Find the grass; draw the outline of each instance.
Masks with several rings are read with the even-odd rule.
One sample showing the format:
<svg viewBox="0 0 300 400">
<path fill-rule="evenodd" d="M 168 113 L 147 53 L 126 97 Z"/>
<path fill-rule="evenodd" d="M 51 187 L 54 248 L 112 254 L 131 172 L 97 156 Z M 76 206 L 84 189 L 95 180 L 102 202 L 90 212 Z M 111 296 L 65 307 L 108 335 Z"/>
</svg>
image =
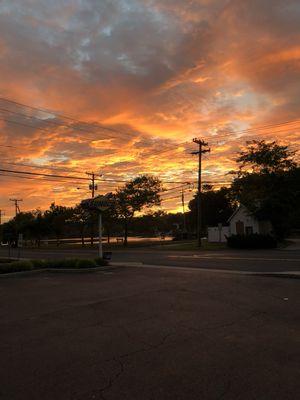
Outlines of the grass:
<svg viewBox="0 0 300 400">
<path fill-rule="evenodd" d="M 202 240 L 202 245 L 200 249 L 198 246 L 197 241 L 181 242 L 173 242 L 170 244 L 166 244 L 160 247 L 160 249 L 166 250 L 185 251 L 197 251 L 222 250 L 227 248 L 226 243 L 211 243 L 206 241 L 208 240 Z"/>
<path fill-rule="evenodd" d="M 88 241 L 83 247 L 81 243 L 61 243 L 58 247 L 55 242 L 48 243 L 48 245 L 43 245 L 43 243 L 40 247 L 34 246 L 29 245 L 24 248 L 29 249 L 41 250 L 48 249 L 98 249 L 98 244 L 97 240 L 93 243 L 93 247 Z M 153 240 L 149 240 L 141 241 L 128 241 L 128 244 L 126 248 L 135 248 L 150 247 L 160 245 L 165 245 L 174 242 L 167 240 Z M 113 250 L 122 249 L 125 247 L 123 243 L 117 243 L 115 242 L 107 243 L 103 242 L 103 251 L 109 251 Z"/>
<path fill-rule="evenodd" d="M 10 263 L 7 259 L 5 263 L 0 263 L 0 274 L 3 274 L 17 272 L 23 272 L 35 270 L 46 269 L 83 269 L 94 268 L 108 265 L 108 261 L 98 258 L 94 259 L 73 259 L 51 260 L 29 260 L 11 261 Z"/>
</svg>

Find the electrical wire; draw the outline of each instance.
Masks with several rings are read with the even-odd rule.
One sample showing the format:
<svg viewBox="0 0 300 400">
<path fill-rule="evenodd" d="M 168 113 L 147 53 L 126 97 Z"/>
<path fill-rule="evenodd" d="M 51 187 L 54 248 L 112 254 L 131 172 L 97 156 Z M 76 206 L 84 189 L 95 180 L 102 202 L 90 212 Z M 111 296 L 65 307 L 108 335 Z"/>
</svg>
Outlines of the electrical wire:
<svg viewBox="0 0 300 400">
<path fill-rule="evenodd" d="M 0 97 L 0 101 L 2 101 L 16 105 L 20 107 L 24 107 L 33 110 L 46 113 L 47 114 L 55 115 L 55 116 L 60 118 L 69 120 L 81 124 L 87 124 L 86 122 L 82 121 L 70 116 L 64 115 L 60 113 L 53 110 L 49 110 L 41 108 L 35 107 L 6 98 L 2 97 Z M 99 128 L 116 133 L 129 136 L 129 134 L 119 130 L 105 126 L 106 125 L 99 124 Z"/>
</svg>

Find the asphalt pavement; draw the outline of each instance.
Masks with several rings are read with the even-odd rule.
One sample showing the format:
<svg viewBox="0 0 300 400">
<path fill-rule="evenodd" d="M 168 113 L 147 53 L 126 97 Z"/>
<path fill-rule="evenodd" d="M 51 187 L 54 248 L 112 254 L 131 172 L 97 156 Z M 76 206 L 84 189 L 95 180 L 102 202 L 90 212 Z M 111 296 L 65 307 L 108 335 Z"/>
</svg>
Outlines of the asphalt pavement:
<svg viewBox="0 0 300 400">
<path fill-rule="evenodd" d="M 154 246 L 156 247 L 134 248 L 125 249 L 121 247 L 113 250 L 112 259 L 113 262 L 131 263 L 141 263 L 147 265 L 161 265 L 173 267 L 184 267 L 220 270 L 260 272 L 278 272 L 295 271 L 300 272 L 300 249 L 251 250 L 233 250 L 227 249 L 215 251 L 176 251 L 164 246 Z M 69 257 L 76 257 L 81 258 L 97 256 L 97 249 L 92 249 L 88 247 L 83 249 L 79 247 L 78 249 L 55 248 L 29 249 L 23 248 L 20 253 L 21 257 L 28 258 L 42 258 L 49 259 Z M 0 248 L 0 256 L 7 256 L 8 252 L 7 248 Z M 13 249 L 11 253 L 13 257 L 18 255 L 18 249 Z"/>
<path fill-rule="evenodd" d="M 178 400 L 254 400 L 294 400 L 299 398 L 300 384 L 299 280 L 211 273 L 194 269 L 138 268 L 114 268 L 109 272 L 76 274 L 48 273 L 19 278 L 0 279 L 0 399 L 7 400 Z"/>
</svg>

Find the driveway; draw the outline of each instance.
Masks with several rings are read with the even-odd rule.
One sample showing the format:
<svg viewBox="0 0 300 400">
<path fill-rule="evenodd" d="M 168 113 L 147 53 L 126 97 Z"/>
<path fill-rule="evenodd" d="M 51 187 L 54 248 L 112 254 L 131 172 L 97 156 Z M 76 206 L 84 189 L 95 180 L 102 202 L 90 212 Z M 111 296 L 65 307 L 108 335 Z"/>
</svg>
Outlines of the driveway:
<svg viewBox="0 0 300 400">
<path fill-rule="evenodd" d="M 80 274 L 45 274 L 22 278 L 6 278 L 0 280 L 0 339 L 1 355 L 0 378 L 0 400 L 84 400 L 93 399 L 148 400 L 189 399 L 296 400 L 300 389 L 299 361 L 300 357 L 299 334 L 299 280 L 209 273 L 195 270 L 148 268 L 117 268 L 108 273 Z"/>
</svg>

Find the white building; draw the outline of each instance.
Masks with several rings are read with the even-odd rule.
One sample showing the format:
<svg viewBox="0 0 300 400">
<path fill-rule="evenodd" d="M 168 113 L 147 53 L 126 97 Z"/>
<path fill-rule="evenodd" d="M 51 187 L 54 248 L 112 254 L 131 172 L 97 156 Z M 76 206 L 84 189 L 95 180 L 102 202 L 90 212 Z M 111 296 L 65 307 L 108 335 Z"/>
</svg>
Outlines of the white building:
<svg viewBox="0 0 300 400">
<path fill-rule="evenodd" d="M 265 221 L 260 221 L 254 216 L 250 212 L 244 205 L 240 205 L 231 216 L 228 221 L 230 225 L 229 227 L 230 235 L 237 234 L 250 234 L 254 233 L 265 234 L 270 234 L 272 231 L 272 226 L 270 221 L 263 220 Z"/>
<path fill-rule="evenodd" d="M 226 237 L 237 234 L 248 235 L 253 233 L 266 234 L 270 234 L 272 231 L 272 226 L 270 221 L 259 221 L 244 205 L 240 205 L 231 216 L 228 221 L 229 226 L 222 226 L 220 223 L 218 227 L 208 227 L 208 242 L 226 242 Z"/>
<path fill-rule="evenodd" d="M 208 227 L 208 242 L 213 242 L 217 243 L 217 242 L 221 243 L 225 243 L 226 241 L 226 236 L 227 238 L 230 234 L 229 227 L 227 226 L 223 226 L 220 223 L 218 227 Z"/>
</svg>

